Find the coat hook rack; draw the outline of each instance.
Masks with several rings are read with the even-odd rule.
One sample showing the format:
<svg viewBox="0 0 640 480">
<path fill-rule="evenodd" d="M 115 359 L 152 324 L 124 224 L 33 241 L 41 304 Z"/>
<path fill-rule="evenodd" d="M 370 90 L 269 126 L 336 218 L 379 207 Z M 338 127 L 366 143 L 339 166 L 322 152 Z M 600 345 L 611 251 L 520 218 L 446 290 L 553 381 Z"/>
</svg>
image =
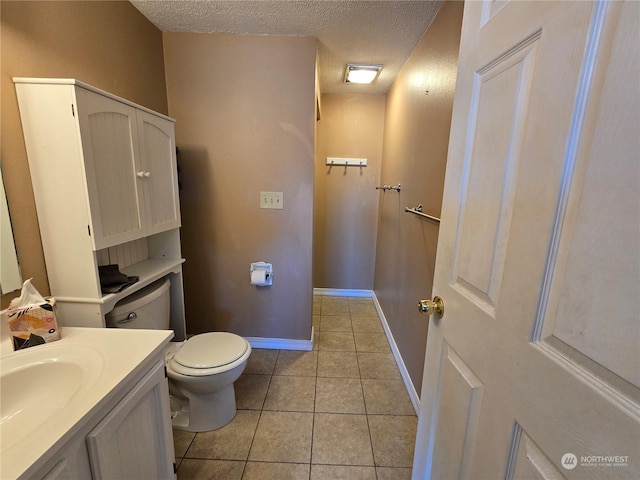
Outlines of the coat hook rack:
<svg viewBox="0 0 640 480">
<path fill-rule="evenodd" d="M 333 166 L 345 166 L 367 167 L 367 158 L 350 158 L 330 157 L 326 157 L 326 165 Z"/>
<path fill-rule="evenodd" d="M 375 186 L 376 190 L 383 190 L 385 191 L 390 190 L 394 190 L 398 192 L 402 191 L 401 190 L 401 185 L 399 184 L 393 186 L 387 185 L 386 184 L 381 186 Z"/>
</svg>

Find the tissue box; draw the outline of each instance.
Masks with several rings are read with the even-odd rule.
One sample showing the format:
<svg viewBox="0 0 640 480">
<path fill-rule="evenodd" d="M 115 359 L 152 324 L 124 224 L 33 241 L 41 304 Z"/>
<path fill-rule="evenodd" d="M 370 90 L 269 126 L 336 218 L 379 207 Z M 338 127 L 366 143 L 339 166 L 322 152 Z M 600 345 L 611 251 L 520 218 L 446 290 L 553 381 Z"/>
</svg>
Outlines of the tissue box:
<svg viewBox="0 0 640 480">
<path fill-rule="evenodd" d="M 55 341 L 61 338 L 55 311 L 55 298 L 49 298 L 43 303 L 36 304 L 15 308 L 10 308 L 6 311 L 12 343 L 14 350 L 18 350 L 38 345 Z"/>
</svg>

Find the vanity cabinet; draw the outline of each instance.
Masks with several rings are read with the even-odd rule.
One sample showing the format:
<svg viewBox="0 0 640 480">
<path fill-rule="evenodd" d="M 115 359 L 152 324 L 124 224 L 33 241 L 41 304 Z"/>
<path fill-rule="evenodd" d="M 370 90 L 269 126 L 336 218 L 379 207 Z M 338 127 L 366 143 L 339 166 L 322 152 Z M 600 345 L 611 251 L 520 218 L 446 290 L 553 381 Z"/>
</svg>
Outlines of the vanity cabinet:
<svg viewBox="0 0 640 480">
<path fill-rule="evenodd" d="M 174 477 L 174 451 L 170 417 L 169 394 L 164 372 L 164 363 L 160 362 L 153 368 L 87 436 L 88 451 L 92 470 L 92 479 L 120 479 L 125 480 L 139 478 L 169 479 Z"/>
<path fill-rule="evenodd" d="M 30 170 L 51 295 L 56 297 L 60 322 L 67 326 L 104 327 L 106 315 L 120 299 L 167 275 L 171 277 L 171 326 L 178 340 L 184 339 L 184 312 L 182 284 L 182 263 L 179 233 L 180 217 L 174 123 L 173 119 L 73 79 L 14 78 Z M 102 294 L 98 266 L 117 263 L 121 272 L 140 280 L 119 294 Z"/>
<path fill-rule="evenodd" d="M 175 478 L 174 451 L 170 415 L 168 386 L 164 371 L 164 362 L 160 360 L 127 392 L 120 391 L 115 400 L 121 399 L 107 414 L 101 413 L 86 420 L 80 430 L 53 455 L 50 460 L 29 478 L 47 480 L 92 479 L 120 479 L 124 480 L 150 478 L 161 480 Z"/>
</svg>

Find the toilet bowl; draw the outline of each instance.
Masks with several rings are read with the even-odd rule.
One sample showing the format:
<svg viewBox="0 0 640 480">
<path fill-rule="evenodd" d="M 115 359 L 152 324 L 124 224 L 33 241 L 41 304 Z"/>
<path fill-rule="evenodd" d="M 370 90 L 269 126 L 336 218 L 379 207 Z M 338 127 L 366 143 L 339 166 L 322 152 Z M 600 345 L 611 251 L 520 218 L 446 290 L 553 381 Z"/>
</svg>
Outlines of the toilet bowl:
<svg viewBox="0 0 640 480">
<path fill-rule="evenodd" d="M 211 332 L 192 336 L 185 342 L 180 343 L 174 342 L 168 347 L 165 355 L 171 400 L 173 428 L 193 432 L 200 432 L 218 429 L 230 422 L 236 415 L 235 393 L 233 384 L 243 372 L 251 352 L 251 346 L 243 337 L 227 332 Z M 146 329 L 169 329 L 169 292 L 170 282 L 168 277 L 157 281 L 120 301 L 106 317 L 108 327 Z"/>
</svg>

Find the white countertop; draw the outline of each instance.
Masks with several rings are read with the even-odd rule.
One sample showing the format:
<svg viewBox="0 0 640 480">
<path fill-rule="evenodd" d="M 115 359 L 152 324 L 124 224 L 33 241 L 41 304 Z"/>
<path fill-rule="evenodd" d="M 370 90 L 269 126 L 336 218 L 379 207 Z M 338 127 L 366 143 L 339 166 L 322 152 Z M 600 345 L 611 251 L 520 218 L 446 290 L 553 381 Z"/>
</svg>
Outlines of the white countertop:
<svg viewBox="0 0 640 480">
<path fill-rule="evenodd" d="M 10 341 L 4 335 L 0 345 L 0 370 L 4 360 L 10 357 L 25 356 L 31 350 L 39 349 L 43 353 L 46 348 L 53 352 L 61 347 L 76 349 L 80 346 L 89 348 L 101 358 L 101 367 L 96 370 L 97 380 L 88 392 L 41 425 L 36 432 L 5 448 L 0 443 L 0 478 L 4 479 L 17 478 L 32 467 L 40 467 L 52 453 L 82 428 L 84 421 L 111 403 L 115 404 L 117 390 L 129 381 L 147 371 L 157 359 L 163 358 L 165 348 L 173 336 L 173 331 L 96 328 L 62 327 L 60 340 L 48 344 L 36 346 L 22 351 L 13 352 Z"/>
</svg>

